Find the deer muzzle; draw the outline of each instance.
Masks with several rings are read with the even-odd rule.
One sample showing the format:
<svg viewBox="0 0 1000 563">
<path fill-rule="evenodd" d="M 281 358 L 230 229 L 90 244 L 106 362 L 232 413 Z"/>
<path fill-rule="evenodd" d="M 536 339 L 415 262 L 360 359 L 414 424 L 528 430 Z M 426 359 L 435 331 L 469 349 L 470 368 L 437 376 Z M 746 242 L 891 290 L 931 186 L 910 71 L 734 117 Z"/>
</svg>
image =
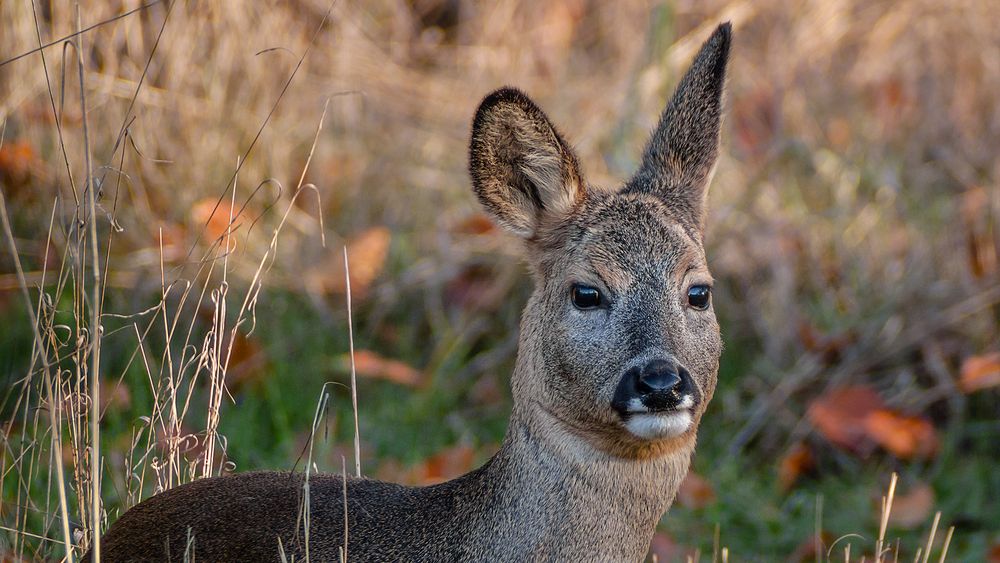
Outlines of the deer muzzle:
<svg viewBox="0 0 1000 563">
<path fill-rule="evenodd" d="M 617 384 L 611 407 L 621 416 L 624 426 L 635 436 L 645 439 L 660 439 L 680 435 L 690 429 L 693 423 L 693 410 L 699 401 L 697 387 L 688 370 L 672 359 L 657 358 L 643 362 L 628 369 Z"/>
</svg>

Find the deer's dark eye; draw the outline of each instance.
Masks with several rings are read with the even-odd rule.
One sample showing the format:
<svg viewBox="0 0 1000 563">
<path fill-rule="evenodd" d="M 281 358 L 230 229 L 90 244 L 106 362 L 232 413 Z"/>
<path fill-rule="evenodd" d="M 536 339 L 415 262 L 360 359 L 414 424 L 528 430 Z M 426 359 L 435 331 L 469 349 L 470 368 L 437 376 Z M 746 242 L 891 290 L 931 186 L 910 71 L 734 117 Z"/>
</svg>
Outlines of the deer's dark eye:
<svg viewBox="0 0 1000 563">
<path fill-rule="evenodd" d="M 593 287 L 576 284 L 571 288 L 571 299 L 575 307 L 582 310 L 598 308 L 601 304 L 601 295 L 599 290 Z"/>
<path fill-rule="evenodd" d="M 704 285 L 698 285 L 688 288 L 688 304 L 694 309 L 701 311 L 706 310 L 709 306 L 711 294 L 711 287 Z"/>
</svg>

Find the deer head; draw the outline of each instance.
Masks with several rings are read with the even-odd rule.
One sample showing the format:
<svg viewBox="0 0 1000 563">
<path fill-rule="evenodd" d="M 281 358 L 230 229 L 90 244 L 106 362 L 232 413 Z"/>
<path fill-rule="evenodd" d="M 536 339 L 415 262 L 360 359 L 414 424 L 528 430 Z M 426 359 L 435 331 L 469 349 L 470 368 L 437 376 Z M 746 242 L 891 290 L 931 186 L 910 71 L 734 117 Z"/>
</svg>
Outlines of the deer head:
<svg viewBox="0 0 1000 563">
<path fill-rule="evenodd" d="M 611 455 L 629 458 L 659 457 L 673 450 L 693 448 L 697 426 L 714 391 L 722 344 L 712 302 L 712 281 L 703 246 L 706 193 L 718 156 L 722 99 L 731 33 L 729 24 L 722 24 L 702 48 L 671 99 L 647 145 L 638 172 L 620 188 L 604 189 L 588 185 L 571 146 L 534 102 L 518 90 L 506 87 L 487 96 L 476 113 L 472 132 L 470 164 L 475 194 L 494 219 L 523 241 L 536 286 L 524 313 L 518 362 L 512 382 L 516 417 L 519 412 L 537 412 L 566 432 Z"/>
</svg>

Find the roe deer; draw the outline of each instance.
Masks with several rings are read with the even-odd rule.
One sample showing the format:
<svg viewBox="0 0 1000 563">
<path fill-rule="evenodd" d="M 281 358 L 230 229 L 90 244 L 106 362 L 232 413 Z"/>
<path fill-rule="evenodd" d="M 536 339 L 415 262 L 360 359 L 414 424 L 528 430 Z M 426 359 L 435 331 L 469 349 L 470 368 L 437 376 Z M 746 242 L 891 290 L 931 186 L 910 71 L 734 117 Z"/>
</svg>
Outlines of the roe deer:
<svg viewBox="0 0 1000 563">
<path fill-rule="evenodd" d="M 703 246 L 706 192 L 717 159 L 723 90 L 732 28 L 726 22 L 704 44 L 664 112 L 644 152 L 638 173 L 619 189 L 599 189 L 586 184 L 573 151 L 539 108 L 520 91 L 504 87 L 482 101 L 471 128 L 470 167 L 474 193 L 496 221 L 523 240 L 535 287 L 523 314 L 516 366 L 512 376 L 513 407 L 506 436 L 498 452 L 485 465 L 457 479 L 430 487 L 411 487 L 365 479 L 342 480 L 338 475 L 310 476 L 310 526 L 307 545 L 302 523 L 303 475 L 285 472 L 256 472 L 199 480 L 161 493 L 135 506 L 110 527 L 102 541 L 105 560 L 182 559 L 186 551 L 201 561 L 279 561 L 279 538 L 289 560 L 337 561 L 346 538 L 347 558 L 362 561 L 520 561 L 535 560 L 642 561 L 656 525 L 672 502 L 695 449 L 697 427 L 716 386 L 722 340 L 711 302 L 711 281 Z M 344 504 L 350 521 L 345 534 Z"/>
</svg>

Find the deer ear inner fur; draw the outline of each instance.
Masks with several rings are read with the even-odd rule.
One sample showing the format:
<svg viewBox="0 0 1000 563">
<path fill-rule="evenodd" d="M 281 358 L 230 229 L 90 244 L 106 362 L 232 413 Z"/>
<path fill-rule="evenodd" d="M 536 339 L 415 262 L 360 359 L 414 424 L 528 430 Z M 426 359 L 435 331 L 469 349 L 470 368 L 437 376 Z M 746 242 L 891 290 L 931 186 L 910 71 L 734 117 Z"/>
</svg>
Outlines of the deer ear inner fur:
<svg viewBox="0 0 1000 563">
<path fill-rule="evenodd" d="M 559 216 L 569 214 L 582 194 L 582 181 L 576 156 L 543 112 L 524 93 L 512 88 L 503 88 L 488 95 L 479 106 L 474 120 L 470 148 L 470 168 L 474 191 L 482 204 L 499 223 L 519 236 L 529 240 L 535 233 L 542 216 Z"/>
</svg>

